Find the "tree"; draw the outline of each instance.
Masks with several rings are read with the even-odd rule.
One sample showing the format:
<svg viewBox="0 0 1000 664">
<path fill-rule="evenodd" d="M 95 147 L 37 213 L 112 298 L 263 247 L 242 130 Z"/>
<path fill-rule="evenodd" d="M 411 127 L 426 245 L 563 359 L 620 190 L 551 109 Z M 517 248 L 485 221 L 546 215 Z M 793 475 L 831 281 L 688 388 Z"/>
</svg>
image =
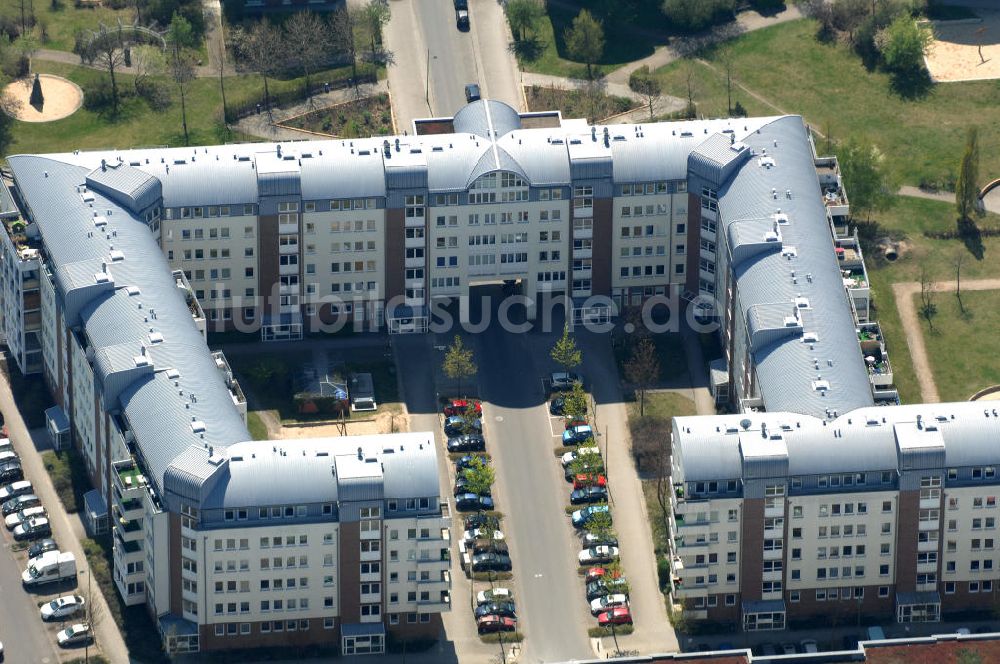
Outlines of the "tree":
<svg viewBox="0 0 1000 664">
<path fill-rule="evenodd" d="M 853 208 L 857 210 L 865 210 L 869 222 L 872 211 L 883 210 L 891 206 L 894 201 L 896 188 L 883 155 L 875 145 L 863 140 L 848 140 L 839 151 L 838 156 L 843 182 Z"/>
<path fill-rule="evenodd" d="M 605 467 L 603 457 L 599 454 L 587 454 L 583 455 L 579 455 L 570 463 L 569 467 L 572 476 L 583 474 L 605 474 Z"/>
<path fill-rule="evenodd" d="M 81 44 L 80 58 L 87 64 L 96 64 L 99 68 L 108 72 L 110 80 L 112 96 L 112 116 L 118 116 L 120 105 L 120 99 L 117 84 L 116 71 L 124 65 L 124 45 L 121 31 L 116 29 L 110 29 L 102 23 L 98 27 L 89 40 Z"/>
<path fill-rule="evenodd" d="M 842 32 L 847 32 L 849 40 L 854 43 L 855 32 L 868 15 L 867 0 L 833 0 L 830 6 L 831 14 L 831 20 L 833 27 Z"/>
<path fill-rule="evenodd" d="M 307 94 L 311 95 L 311 75 L 328 60 L 332 40 L 326 25 L 315 13 L 308 11 L 297 11 L 286 20 L 283 29 L 287 42 L 296 44 L 296 48 L 292 52 L 292 60 L 303 72 Z"/>
<path fill-rule="evenodd" d="M 194 37 L 190 23 L 182 16 L 175 12 L 167 35 L 167 39 L 170 49 L 170 64 L 169 69 L 171 77 L 177 87 L 181 102 L 183 132 L 184 132 L 185 145 L 189 145 L 189 136 L 186 118 L 186 96 L 190 83 L 195 79 L 194 58 L 187 49 L 194 44 Z"/>
<path fill-rule="evenodd" d="M 471 348 L 465 347 L 462 339 L 459 335 L 455 335 L 452 345 L 447 350 L 442 367 L 444 372 L 449 379 L 458 381 L 458 391 L 461 395 L 463 380 L 474 377 L 478 370 L 473 358 L 473 352 Z"/>
<path fill-rule="evenodd" d="M 917 23 L 915 19 L 906 12 L 898 16 L 885 28 L 876 33 L 875 43 L 888 68 L 899 73 L 911 73 L 921 71 L 924 67 L 924 58 L 933 40 L 933 36 L 929 28 Z"/>
<path fill-rule="evenodd" d="M 966 312 L 964 308 L 964 304 L 961 297 L 961 272 L 965 256 L 964 250 L 960 249 L 956 254 L 953 263 L 955 269 L 956 281 L 956 288 L 955 292 L 961 313 L 964 315 Z"/>
<path fill-rule="evenodd" d="M 219 38 L 216 42 L 217 51 L 215 61 L 216 70 L 218 74 L 222 104 L 222 123 L 226 126 L 228 119 L 228 110 L 225 87 L 226 60 L 227 54 L 225 40 Z"/>
<path fill-rule="evenodd" d="M 516 41 L 524 41 L 526 37 L 526 31 L 533 28 L 535 22 L 543 16 L 545 11 L 539 0 L 508 0 L 506 7 L 507 18 Z"/>
<path fill-rule="evenodd" d="M 654 105 L 662 96 L 662 86 L 660 80 L 650 70 L 648 66 L 644 65 L 631 73 L 629 80 L 629 85 L 630 89 L 643 97 L 647 103 L 651 122 L 654 117 Z"/>
<path fill-rule="evenodd" d="M 919 314 L 926 320 L 930 330 L 934 331 L 933 319 L 937 312 L 937 308 L 934 302 L 934 294 L 933 285 L 928 274 L 926 267 L 922 267 L 920 275 L 920 289 L 921 304 Z"/>
<path fill-rule="evenodd" d="M 580 382 L 575 382 L 571 390 L 565 396 L 565 400 L 563 410 L 565 418 L 570 421 L 577 420 L 586 420 L 589 413 L 589 401 L 588 396 Z"/>
<path fill-rule="evenodd" d="M 644 404 L 646 391 L 659 379 L 661 368 L 655 345 L 651 339 L 645 338 L 640 341 L 633 350 L 631 357 L 625 365 L 625 373 L 627 378 L 639 392 L 640 400 L 640 417 L 644 417 Z"/>
<path fill-rule="evenodd" d="M 598 61 L 603 55 L 605 43 L 604 30 L 601 22 L 594 18 L 588 10 L 583 9 L 574 19 L 571 25 L 564 33 L 564 40 L 568 55 L 574 60 L 586 63 L 588 79 L 592 79 L 592 65 Z"/>
<path fill-rule="evenodd" d="M 977 206 L 979 190 L 978 186 L 979 168 L 978 128 L 971 126 L 968 130 L 965 149 L 960 164 L 959 175 L 956 185 L 956 204 L 960 223 L 971 221 L 972 213 L 979 210 Z"/>
<path fill-rule="evenodd" d="M 371 44 L 371 51 L 374 57 L 379 52 L 382 42 L 382 35 L 383 27 L 389 22 L 391 15 L 391 11 L 388 0 L 369 0 L 361 9 L 364 20 L 369 32 L 369 36 Z"/>
<path fill-rule="evenodd" d="M 479 456 L 475 456 L 468 467 L 462 470 L 462 475 L 465 480 L 468 491 L 480 495 L 488 495 L 495 480 L 495 472 L 492 466 L 484 461 L 483 457 Z"/>
<path fill-rule="evenodd" d="M 352 67 L 352 78 L 357 86 L 358 75 L 357 68 L 357 50 L 355 36 L 355 27 L 358 21 L 359 10 L 345 8 L 331 14 L 328 21 L 333 47 L 337 52 L 346 54 Z"/>
<path fill-rule="evenodd" d="M 582 353 L 578 348 L 567 323 L 564 327 L 563 334 L 550 351 L 551 358 L 566 371 L 569 372 L 582 363 Z"/>
<path fill-rule="evenodd" d="M 733 112 L 732 99 L 732 81 L 734 66 L 734 55 L 731 47 L 724 45 L 718 50 L 718 58 L 724 69 L 726 78 L 727 100 L 727 109 L 728 115 L 732 116 Z"/>
<path fill-rule="evenodd" d="M 592 514 L 586 525 L 586 531 L 601 539 L 609 539 L 615 536 L 612 517 L 610 512 L 599 511 Z"/>
<path fill-rule="evenodd" d="M 697 94 L 697 86 L 698 78 L 696 69 L 697 65 L 694 60 L 686 60 L 684 66 L 684 77 L 686 88 L 686 92 L 688 103 L 687 113 L 690 117 L 694 117 L 696 110 L 694 99 L 695 94 Z"/>
<path fill-rule="evenodd" d="M 280 70 L 283 62 L 283 56 L 282 49 L 278 47 L 284 43 L 280 29 L 273 25 L 265 18 L 254 23 L 248 28 L 234 31 L 234 40 L 237 52 L 241 59 L 253 70 L 260 74 L 264 83 L 265 104 L 269 114 L 271 110 L 268 80 Z"/>
<path fill-rule="evenodd" d="M 702 30 L 715 23 L 730 19 L 735 14 L 735 0 L 663 0 L 662 9 L 669 22 L 681 31 L 694 32 Z"/>
</svg>

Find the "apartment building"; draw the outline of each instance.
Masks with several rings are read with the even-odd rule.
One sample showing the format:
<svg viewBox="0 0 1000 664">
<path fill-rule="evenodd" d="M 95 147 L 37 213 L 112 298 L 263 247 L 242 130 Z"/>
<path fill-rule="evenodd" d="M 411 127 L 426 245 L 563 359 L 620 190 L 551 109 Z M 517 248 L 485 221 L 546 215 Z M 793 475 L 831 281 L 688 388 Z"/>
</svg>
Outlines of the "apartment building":
<svg viewBox="0 0 1000 664">
<path fill-rule="evenodd" d="M 338 646 L 345 655 L 384 652 L 387 637 L 435 637 L 440 631 L 440 613 L 450 609 L 449 510 L 440 497 L 433 433 L 253 442 L 246 426 L 246 401 L 223 354 L 206 348 L 206 314 L 184 272 L 172 268 L 158 241 L 161 193 L 158 180 L 136 172 L 112 180 L 108 168 L 89 169 L 48 157 L 20 156 L 9 159 L 16 180 L 11 189 L 23 219 L 15 237 L 5 235 L 4 271 L 35 274 L 13 282 L 19 301 L 4 303 L 6 314 L 34 293 L 42 373 L 59 407 L 71 421 L 73 441 L 85 461 L 91 480 L 110 505 L 116 586 L 127 604 L 147 606 L 171 652 L 315 643 Z M 206 229 L 206 242 L 223 237 L 221 224 Z"/>
<path fill-rule="evenodd" d="M 550 298 L 565 295 L 576 318 L 608 318 L 613 305 L 637 305 L 654 296 L 676 297 L 698 293 L 700 226 L 687 221 L 699 199 L 688 192 L 688 155 L 707 139 L 750 134 L 774 119 L 717 120 L 598 127 L 550 113 L 519 114 L 501 102 L 483 101 L 467 105 L 452 118 L 415 122 L 412 135 L 383 138 L 187 148 L 101 151 L 51 155 L 46 159 L 79 169 L 76 195 L 101 195 L 144 223 L 172 271 L 177 271 L 210 330 L 243 330 L 267 340 L 298 338 L 306 330 L 353 324 L 399 332 L 424 330 L 434 300 L 469 295 L 477 285 L 504 281 L 517 284 L 528 300 L 530 317 Z M 6 253 L 9 269 L 29 267 L 10 247 Z M 42 362 L 23 360 L 19 365 L 24 372 L 40 371 Z M 20 176 L 16 171 L 12 191 L 18 197 Z"/>
<path fill-rule="evenodd" d="M 677 609 L 690 619 L 739 624 L 743 630 L 780 630 L 797 621 L 818 620 L 858 623 L 864 620 L 938 621 L 943 613 L 992 607 L 996 516 L 990 513 L 996 503 L 996 410 L 974 403 L 900 406 L 879 324 L 871 319 L 868 278 L 857 234 L 848 225 L 849 208 L 835 159 L 818 157 L 804 127 L 794 118 L 779 118 L 737 143 L 714 135 L 690 154 L 690 191 L 698 192 L 701 235 L 700 292 L 716 294 L 715 310 L 701 313 L 717 316 L 724 357 L 712 370 L 717 402 L 729 404 L 735 415 L 675 418 L 672 429 L 671 595 Z"/>
</svg>

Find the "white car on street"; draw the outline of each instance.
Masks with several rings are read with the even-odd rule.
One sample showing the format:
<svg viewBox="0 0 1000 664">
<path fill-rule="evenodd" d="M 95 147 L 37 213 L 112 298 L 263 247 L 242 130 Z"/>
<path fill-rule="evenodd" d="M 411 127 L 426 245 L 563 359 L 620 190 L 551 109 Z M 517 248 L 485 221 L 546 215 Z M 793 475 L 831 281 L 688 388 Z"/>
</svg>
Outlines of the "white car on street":
<svg viewBox="0 0 1000 664">
<path fill-rule="evenodd" d="M 582 456 L 591 455 L 600 455 L 600 449 L 595 445 L 586 445 L 565 453 L 561 458 L 562 466 L 565 468 L 572 464 L 574 460 Z"/>
<path fill-rule="evenodd" d="M 477 605 L 494 602 L 509 601 L 513 600 L 513 594 L 511 590 L 503 587 L 498 587 L 488 590 L 481 591 L 477 594 L 476 599 Z"/>
<path fill-rule="evenodd" d="M 66 595 L 53 600 L 41 606 L 40 611 L 42 621 L 55 621 L 64 619 L 74 615 L 83 609 L 85 602 L 84 597 L 73 595 Z"/>
<path fill-rule="evenodd" d="M 34 517 L 42 517 L 46 516 L 46 511 L 44 507 L 40 506 L 27 508 L 6 517 L 5 522 L 8 529 L 12 530 L 19 525 Z"/>
<path fill-rule="evenodd" d="M 464 539 L 470 542 L 477 539 L 482 539 L 486 538 L 487 532 L 481 528 L 476 528 L 476 529 L 464 531 Z M 493 530 L 491 534 L 491 539 L 499 541 L 505 539 L 503 532 L 499 530 Z"/>
<path fill-rule="evenodd" d="M 616 594 L 612 594 L 592 600 L 590 604 L 591 612 L 595 616 L 599 614 L 610 610 L 617 607 L 628 607 L 629 603 L 626 595 L 620 593 Z"/>
<path fill-rule="evenodd" d="M 619 556 L 619 547 L 602 545 L 588 548 L 579 552 L 578 556 L 578 560 L 581 565 L 586 565 L 611 562 Z"/>
<path fill-rule="evenodd" d="M 14 482 L 0 489 L 0 503 L 4 502 L 12 498 L 17 496 L 31 493 L 33 490 L 32 482 L 25 480 Z"/>
</svg>

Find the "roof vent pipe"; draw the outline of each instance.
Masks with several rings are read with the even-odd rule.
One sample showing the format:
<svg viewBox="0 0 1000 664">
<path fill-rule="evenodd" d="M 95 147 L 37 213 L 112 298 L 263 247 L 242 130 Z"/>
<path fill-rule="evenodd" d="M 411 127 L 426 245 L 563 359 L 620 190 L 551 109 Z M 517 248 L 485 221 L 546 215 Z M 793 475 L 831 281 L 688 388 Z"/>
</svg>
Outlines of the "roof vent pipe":
<svg viewBox="0 0 1000 664">
<path fill-rule="evenodd" d="M 359 460 L 364 458 L 363 452 L 363 448 L 359 446 L 357 449 L 357 455 Z"/>
</svg>

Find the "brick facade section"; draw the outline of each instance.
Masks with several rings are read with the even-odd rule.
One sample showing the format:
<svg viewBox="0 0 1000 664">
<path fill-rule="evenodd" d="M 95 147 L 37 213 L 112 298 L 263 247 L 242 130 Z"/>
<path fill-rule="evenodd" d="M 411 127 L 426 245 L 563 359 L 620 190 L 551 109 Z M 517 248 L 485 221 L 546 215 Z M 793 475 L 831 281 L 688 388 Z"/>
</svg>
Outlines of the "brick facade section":
<svg viewBox="0 0 1000 664">
<path fill-rule="evenodd" d="M 919 527 L 919 499 L 920 494 L 918 490 L 899 491 L 895 544 L 895 574 L 896 588 L 898 592 L 912 592 L 916 591 L 917 561 L 917 547 Z"/>
<path fill-rule="evenodd" d="M 593 229 L 591 291 L 592 295 L 611 296 L 612 272 L 612 250 L 614 225 L 613 220 L 613 198 L 595 198 L 593 210 Z M 572 266 L 572 252 L 570 258 L 570 269 Z M 572 270 L 568 278 L 572 281 Z M 572 290 L 571 282 L 568 289 Z"/>
<path fill-rule="evenodd" d="M 298 629 L 291 631 L 272 632 L 265 633 L 261 632 L 261 621 L 250 623 L 250 634 L 239 634 L 239 625 L 248 623 L 234 620 L 226 624 L 237 624 L 237 634 L 231 635 L 217 636 L 215 630 L 216 624 L 206 624 L 198 626 L 201 651 L 260 648 L 265 647 L 298 647 L 315 645 L 339 648 L 340 624 L 335 621 L 335 629 L 324 629 L 322 618 L 307 619 L 309 626 L 306 630 Z M 293 619 L 286 616 L 286 622 Z"/>
<path fill-rule="evenodd" d="M 351 624 L 360 622 L 360 522 L 345 522 L 340 525 L 339 554 L 339 596 L 340 616 L 343 623 Z"/>
<path fill-rule="evenodd" d="M 688 196 L 687 249 L 686 261 L 687 259 L 685 289 L 693 293 L 699 293 L 699 269 L 700 249 L 701 209 L 699 196 L 689 192 Z M 668 246 L 668 250 L 673 248 Z"/>
<path fill-rule="evenodd" d="M 405 286 L 405 210 L 401 208 L 389 208 L 385 213 L 384 253 L 385 259 L 385 301 L 404 294 Z"/>
<path fill-rule="evenodd" d="M 278 215 L 260 215 L 258 219 L 257 270 L 257 285 L 258 293 L 261 297 L 261 307 L 266 311 L 278 312 L 278 301 L 274 299 L 278 292 L 278 264 L 279 259 L 278 236 Z"/>
<path fill-rule="evenodd" d="M 744 601 L 760 600 L 762 595 L 764 522 L 764 498 L 758 499 L 745 499 L 743 505 L 740 539 L 741 558 L 740 563 L 740 592 Z"/>
</svg>

